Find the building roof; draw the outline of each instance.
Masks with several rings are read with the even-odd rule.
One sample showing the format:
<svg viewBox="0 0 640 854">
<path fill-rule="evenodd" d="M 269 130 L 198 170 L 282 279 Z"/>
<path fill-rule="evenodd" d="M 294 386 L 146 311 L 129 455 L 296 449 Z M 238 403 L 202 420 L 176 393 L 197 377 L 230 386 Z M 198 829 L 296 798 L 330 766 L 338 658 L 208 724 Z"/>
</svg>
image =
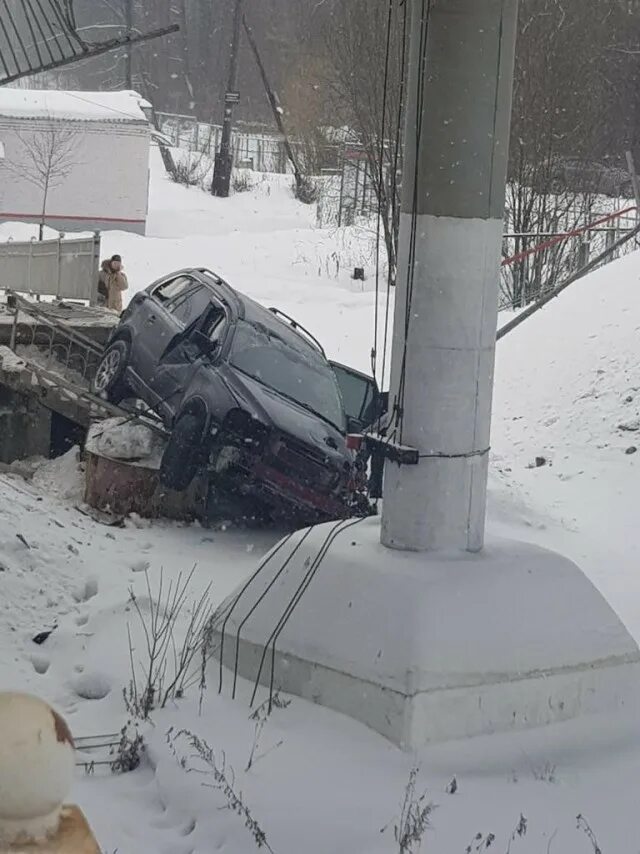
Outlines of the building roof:
<svg viewBox="0 0 640 854">
<path fill-rule="evenodd" d="M 149 124 L 143 109 L 151 107 L 138 93 L 131 91 L 107 92 L 97 92 L 0 88 L 0 117 L 7 118 L 65 120 L 69 121 Z"/>
</svg>

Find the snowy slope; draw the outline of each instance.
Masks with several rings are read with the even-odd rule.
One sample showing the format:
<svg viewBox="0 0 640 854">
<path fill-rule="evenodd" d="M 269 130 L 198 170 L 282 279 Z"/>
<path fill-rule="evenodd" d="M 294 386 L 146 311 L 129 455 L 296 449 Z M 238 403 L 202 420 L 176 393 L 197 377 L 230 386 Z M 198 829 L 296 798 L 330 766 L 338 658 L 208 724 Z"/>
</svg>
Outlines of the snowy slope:
<svg viewBox="0 0 640 854">
<path fill-rule="evenodd" d="M 255 736 L 243 686 L 235 703 L 213 683 L 206 693 L 201 714 L 197 690 L 156 716 L 149 734 L 149 761 L 137 772 L 117 778 L 98 770 L 94 776 L 78 776 L 75 795 L 87 813 L 106 853 L 248 854 L 255 846 L 244 824 L 200 774 L 184 772 L 165 743 L 168 728 L 187 728 L 204 738 L 235 772 L 237 785 L 277 854 L 392 854 L 399 849 L 392 836 L 410 767 L 420 764 L 419 786 L 437 806 L 422 849 L 437 854 L 462 854 L 477 833 L 496 833 L 495 850 L 505 851 L 522 812 L 528 820 L 528 834 L 513 841 L 511 852 L 580 854 L 594 850 L 575 820 L 580 812 L 588 818 L 604 853 L 637 849 L 635 782 L 640 768 L 637 724 L 620 721 L 590 721 L 537 732 L 442 746 L 411 758 L 351 721 L 298 700 L 273 714 L 260 736 L 255 767 L 245 771 Z M 579 561 L 640 640 L 640 534 L 637 522 L 639 455 L 624 453 L 636 440 L 629 430 L 640 417 L 640 378 L 636 363 L 640 310 L 640 257 L 636 254 L 582 281 L 498 345 L 490 506 L 491 529 L 555 548 Z M 127 633 L 131 629 L 137 656 L 142 657 L 142 637 L 127 596 L 130 584 L 146 608 L 145 565 L 155 591 L 162 571 L 166 582 L 195 567 L 193 598 L 212 582 L 212 604 L 219 603 L 276 540 L 277 532 L 205 531 L 196 526 L 148 525 L 131 520 L 124 529 L 101 526 L 74 509 L 81 497 L 81 474 L 73 453 L 38 470 L 32 482 L 0 474 L 0 685 L 32 690 L 60 705 L 77 736 L 115 732 L 127 721 L 121 692 L 131 679 Z M 260 301 L 287 309 L 324 339 L 330 353 L 366 370 L 372 341 L 374 296 L 371 279 L 363 287 L 350 281 L 349 268 L 361 263 L 372 273 L 372 236 L 351 229 L 326 233 L 313 228 L 313 211 L 293 201 L 286 181 L 269 179 L 252 191 L 224 201 L 168 183 L 154 163 L 149 237 L 105 233 L 104 254 L 121 251 L 135 291 L 170 269 L 208 264 Z M 193 750 L 179 740 L 176 750 L 191 766 Z M 2 226 L 0 236 L 24 235 L 26 227 Z M 31 637 L 58 625 L 41 647 Z M 459 788 L 454 796 L 444 791 L 455 774 Z M 546 457 L 547 466 L 529 468 L 536 456 Z M 104 694 L 103 699 L 86 700 L 77 692 Z"/>
</svg>

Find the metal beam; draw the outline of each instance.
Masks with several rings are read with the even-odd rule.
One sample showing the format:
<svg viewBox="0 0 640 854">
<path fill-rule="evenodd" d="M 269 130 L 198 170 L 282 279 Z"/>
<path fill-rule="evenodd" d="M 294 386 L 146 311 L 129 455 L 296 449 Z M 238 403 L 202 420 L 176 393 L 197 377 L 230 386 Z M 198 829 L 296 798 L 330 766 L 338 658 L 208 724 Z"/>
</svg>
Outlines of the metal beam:
<svg viewBox="0 0 640 854">
<path fill-rule="evenodd" d="M 74 64 L 81 61 L 96 57 L 121 48 L 146 42 L 177 32 L 180 28 L 177 23 L 169 26 L 138 35 L 128 34 L 88 48 L 81 53 L 76 53 L 72 56 L 60 58 L 44 65 L 15 73 L 0 79 L 0 86 L 8 84 L 22 78 L 38 73 L 49 71 Z"/>
</svg>

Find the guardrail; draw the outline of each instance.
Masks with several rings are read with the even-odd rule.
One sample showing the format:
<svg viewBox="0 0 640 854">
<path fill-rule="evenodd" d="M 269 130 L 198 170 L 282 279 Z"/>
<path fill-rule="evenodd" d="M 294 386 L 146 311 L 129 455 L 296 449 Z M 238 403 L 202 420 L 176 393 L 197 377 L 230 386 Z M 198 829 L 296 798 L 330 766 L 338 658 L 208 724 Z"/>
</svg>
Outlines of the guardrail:
<svg viewBox="0 0 640 854">
<path fill-rule="evenodd" d="M 629 206 L 601 216 L 587 224 L 560 232 L 534 233 L 509 233 L 504 235 L 506 254 L 510 242 L 514 241 L 517 251 L 503 257 L 500 307 L 516 309 L 524 307 L 553 289 L 558 280 L 562 280 L 587 267 L 594 256 L 602 258 L 593 269 L 617 259 L 624 252 L 633 251 L 636 244 L 628 241 L 620 243 L 618 239 L 634 230 L 637 223 L 636 206 Z"/>
<path fill-rule="evenodd" d="M 97 281 L 100 259 L 100 235 L 96 233 L 92 237 L 66 240 L 62 234 L 58 239 L 41 241 L 10 241 L 0 244 L 0 290 L 33 295 L 39 297 L 45 296 L 83 301 L 93 305 L 97 303 Z"/>
</svg>

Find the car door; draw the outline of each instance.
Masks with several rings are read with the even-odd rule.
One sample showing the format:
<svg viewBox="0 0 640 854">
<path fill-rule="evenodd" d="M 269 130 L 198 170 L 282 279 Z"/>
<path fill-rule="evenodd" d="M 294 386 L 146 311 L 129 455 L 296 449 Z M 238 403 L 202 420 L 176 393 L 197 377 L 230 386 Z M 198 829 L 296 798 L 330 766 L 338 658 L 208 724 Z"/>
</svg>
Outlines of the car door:
<svg viewBox="0 0 640 854">
<path fill-rule="evenodd" d="M 199 367 L 203 358 L 210 356 L 213 351 L 208 348 L 210 342 L 213 347 L 213 339 L 211 335 L 213 317 L 225 316 L 224 308 L 215 301 L 210 290 L 202 285 L 198 284 L 177 299 L 170 309 L 180 327 L 180 331 L 167 346 L 161 356 L 152 383 L 152 389 L 162 408 L 163 413 L 170 418 L 175 416 L 188 389 L 194 373 Z M 208 346 L 204 346 L 205 339 Z"/>
<path fill-rule="evenodd" d="M 359 432 L 368 428 L 383 414 L 384 406 L 384 396 L 379 391 L 377 384 L 373 378 L 335 362 L 329 362 L 336 376 L 342 396 L 347 418 L 347 426 L 348 432 Z"/>
<path fill-rule="evenodd" d="M 135 319 L 132 325 L 133 338 L 130 365 L 141 389 L 151 389 L 153 378 L 161 357 L 170 342 L 183 328 L 172 310 L 180 298 L 197 284 L 193 277 L 183 274 L 163 281 L 147 292 L 136 297 Z"/>
</svg>

